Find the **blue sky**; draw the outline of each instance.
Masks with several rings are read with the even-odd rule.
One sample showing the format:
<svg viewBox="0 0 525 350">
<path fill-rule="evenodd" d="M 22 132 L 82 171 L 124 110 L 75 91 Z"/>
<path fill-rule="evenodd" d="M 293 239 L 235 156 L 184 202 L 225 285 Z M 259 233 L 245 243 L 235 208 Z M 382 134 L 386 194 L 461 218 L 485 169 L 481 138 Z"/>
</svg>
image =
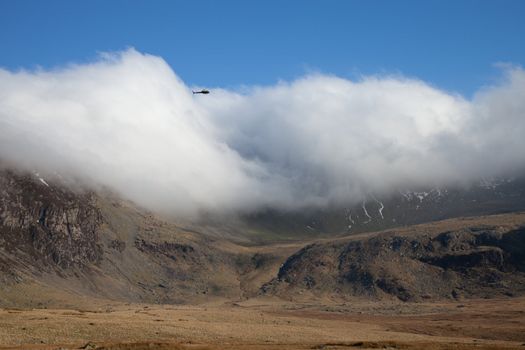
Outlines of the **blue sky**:
<svg viewBox="0 0 525 350">
<path fill-rule="evenodd" d="M 402 74 L 421 79 L 437 87 L 469 96 L 481 86 L 494 83 L 501 75 L 495 64 L 501 62 L 523 65 L 525 61 L 525 1 L 458 1 L 329 1 L 296 0 L 284 1 L 209 0 L 187 1 L 52 1 L 0 0 L 0 66 L 9 70 L 57 67 L 72 62 L 79 63 L 94 60 L 99 52 L 123 50 L 128 47 L 163 57 L 188 85 L 235 88 L 245 85 L 271 85 L 280 80 L 292 80 L 314 70 L 349 78 L 373 74 Z"/>
</svg>

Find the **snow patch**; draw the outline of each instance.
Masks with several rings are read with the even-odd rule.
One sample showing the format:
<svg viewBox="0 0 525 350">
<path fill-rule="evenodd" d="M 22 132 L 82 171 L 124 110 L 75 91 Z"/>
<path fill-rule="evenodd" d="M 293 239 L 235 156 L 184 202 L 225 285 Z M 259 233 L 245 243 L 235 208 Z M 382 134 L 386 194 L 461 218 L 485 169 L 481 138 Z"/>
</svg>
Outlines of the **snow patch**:
<svg viewBox="0 0 525 350">
<path fill-rule="evenodd" d="M 409 201 L 416 198 L 419 199 L 419 202 L 422 202 L 425 198 L 429 196 L 430 193 L 428 192 L 423 191 L 423 192 L 408 191 L 402 192 L 400 190 L 400 193 L 403 197 Z"/>
<path fill-rule="evenodd" d="M 369 219 L 365 222 L 364 222 L 365 224 L 369 223 L 372 219 L 372 218 L 367 211 L 365 203 L 365 201 L 363 201 L 362 206 L 363 209 L 365 214 L 368 218 Z"/>
<path fill-rule="evenodd" d="M 421 202 L 430 194 L 427 192 L 416 192 L 414 193 L 415 195 L 420 201 Z"/>
<path fill-rule="evenodd" d="M 36 172 L 34 173 L 37 178 L 38 178 L 41 183 L 48 187 L 50 187 L 50 185 L 42 178 L 38 172 Z"/>
<path fill-rule="evenodd" d="M 382 212 L 384 208 L 384 206 L 382 202 L 378 201 L 379 205 L 380 203 L 380 208 L 378 210 L 380 215 L 383 220 L 384 218 L 384 217 L 382 213 Z"/>
<path fill-rule="evenodd" d="M 373 198 L 380 206 L 378 210 L 380 215 L 383 220 L 384 218 L 383 214 L 382 212 L 384 208 L 384 206 L 382 202 L 378 200 L 375 196 L 372 196 Z"/>
</svg>

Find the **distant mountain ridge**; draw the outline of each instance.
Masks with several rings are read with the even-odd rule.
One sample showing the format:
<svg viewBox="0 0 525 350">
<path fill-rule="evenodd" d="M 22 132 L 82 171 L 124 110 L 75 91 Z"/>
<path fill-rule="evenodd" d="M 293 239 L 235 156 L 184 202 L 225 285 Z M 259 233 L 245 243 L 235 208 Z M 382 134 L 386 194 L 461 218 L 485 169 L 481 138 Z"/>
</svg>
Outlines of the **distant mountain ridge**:
<svg viewBox="0 0 525 350">
<path fill-rule="evenodd" d="M 285 212 L 270 209 L 244 217 L 247 224 L 258 228 L 262 231 L 270 231 L 291 239 L 295 237 L 318 237 L 345 235 L 363 232 L 368 232 L 464 216 L 488 215 L 525 210 L 525 177 L 518 178 L 505 178 L 483 179 L 465 188 L 431 188 L 415 190 L 400 190 L 388 196 L 369 195 L 364 201 L 354 205 L 334 205 L 328 208 Z"/>
</svg>

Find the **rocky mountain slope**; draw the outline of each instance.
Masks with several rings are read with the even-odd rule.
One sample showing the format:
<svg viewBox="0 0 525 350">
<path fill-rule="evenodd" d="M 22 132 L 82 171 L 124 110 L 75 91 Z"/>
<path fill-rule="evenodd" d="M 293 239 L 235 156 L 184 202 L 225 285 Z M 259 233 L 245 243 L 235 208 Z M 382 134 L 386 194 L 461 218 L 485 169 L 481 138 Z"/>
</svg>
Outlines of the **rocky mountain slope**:
<svg viewBox="0 0 525 350">
<path fill-rule="evenodd" d="M 370 195 L 358 204 L 340 204 L 324 209 L 306 209 L 302 211 L 284 212 L 270 209 L 245 217 L 248 226 L 258 229 L 261 233 L 267 233 L 271 239 L 282 238 L 295 239 L 303 237 L 322 237 L 344 235 L 381 230 L 458 217 L 487 215 L 519 211 L 525 210 L 525 177 L 509 179 L 483 179 L 469 186 L 444 188 L 423 188 L 416 190 L 400 190 L 387 196 Z"/>
<path fill-rule="evenodd" d="M 238 236 L 246 226 L 239 226 L 233 234 L 226 226 L 214 227 L 196 223 L 189 226 L 163 219 L 109 193 L 95 192 L 69 185 L 58 176 L 42 176 L 37 173 L 19 173 L 3 169 L 0 173 L 0 306 L 33 306 L 75 304 L 84 297 L 91 297 L 138 302 L 169 303 L 197 303 L 216 299 L 232 301 L 261 296 L 273 296 L 293 300 L 324 297 L 334 299 L 362 298 L 411 300 L 525 295 L 525 214 L 521 213 L 444 221 L 380 232 L 355 234 L 342 238 L 300 240 L 290 243 L 257 244 L 247 232 L 243 240 L 223 238 Z M 387 204 L 383 202 L 384 212 L 377 210 L 387 221 Z M 369 216 L 374 218 L 371 207 L 366 206 Z"/>
<path fill-rule="evenodd" d="M 198 302 L 210 298 L 226 298 L 237 299 L 246 294 L 258 291 L 244 280 L 258 281 L 259 275 L 267 274 L 269 270 L 276 271 L 282 260 L 293 251 L 276 249 L 271 253 L 260 252 L 179 227 L 110 194 L 103 195 L 80 189 L 73 191 L 58 178 L 45 179 L 38 174 L 20 174 L 10 171 L 1 171 L 0 176 L 0 283 L 4 298 L 3 302 L 9 304 L 9 294 L 13 298 L 20 298 L 17 290 L 30 284 L 33 289 L 49 292 L 57 290 L 75 294 L 134 301 L 178 303 Z M 27 298 L 47 299 L 29 294 Z"/>
<path fill-rule="evenodd" d="M 525 294 L 525 227 L 513 228 L 509 226 L 478 224 L 474 220 L 471 225 L 457 229 L 444 231 L 432 229 L 423 225 L 413 231 L 387 232 L 366 237 L 308 245 L 292 256 L 282 265 L 276 278 L 262 288 L 267 293 L 285 296 L 304 293 L 314 296 L 332 295 L 342 298 L 365 296 L 375 298 L 393 297 L 405 301 L 446 298 L 512 296 Z"/>
</svg>

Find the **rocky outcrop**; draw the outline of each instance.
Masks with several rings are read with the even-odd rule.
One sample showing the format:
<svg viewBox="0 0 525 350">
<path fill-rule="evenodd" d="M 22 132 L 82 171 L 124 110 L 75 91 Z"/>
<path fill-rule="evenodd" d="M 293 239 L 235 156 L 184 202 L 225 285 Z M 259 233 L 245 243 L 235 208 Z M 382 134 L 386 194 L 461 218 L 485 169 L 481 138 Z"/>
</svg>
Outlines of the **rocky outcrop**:
<svg viewBox="0 0 525 350">
<path fill-rule="evenodd" d="M 102 217 L 99 210 L 94 206 L 92 195 L 86 192 L 76 193 L 62 186 L 57 186 L 50 184 L 37 175 L 21 175 L 8 171 L 2 171 L 0 175 L 0 236 L 1 244 L 7 253 L 15 255 L 22 253 L 38 261 L 43 268 L 56 266 L 62 269 L 67 269 L 75 266 L 80 267 L 95 263 L 101 259 L 102 251 L 99 241 L 98 229 L 102 222 Z"/>
<path fill-rule="evenodd" d="M 161 255 L 169 258 L 175 261 L 180 259 L 192 262 L 196 262 L 202 254 L 196 252 L 194 247 L 190 245 L 171 242 L 161 242 L 163 243 L 150 242 L 143 239 L 138 239 L 134 242 L 137 249 L 143 252 L 158 256 Z"/>
<path fill-rule="evenodd" d="M 427 299 L 471 297 L 491 297 L 495 296 L 525 294 L 525 228 L 503 232 L 497 227 L 474 228 L 445 232 L 432 236 L 423 233 L 415 236 L 403 236 L 393 233 L 378 235 L 372 238 L 356 239 L 343 243 L 316 244 L 305 247 L 289 258 L 280 268 L 277 278 L 262 288 L 263 293 L 284 296 L 305 293 L 316 295 L 330 294 L 343 298 L 351 296 L 379 298 L 394 297 L 404 301 Z"/>
</svg>

